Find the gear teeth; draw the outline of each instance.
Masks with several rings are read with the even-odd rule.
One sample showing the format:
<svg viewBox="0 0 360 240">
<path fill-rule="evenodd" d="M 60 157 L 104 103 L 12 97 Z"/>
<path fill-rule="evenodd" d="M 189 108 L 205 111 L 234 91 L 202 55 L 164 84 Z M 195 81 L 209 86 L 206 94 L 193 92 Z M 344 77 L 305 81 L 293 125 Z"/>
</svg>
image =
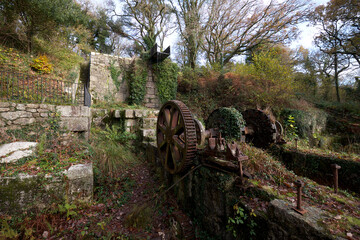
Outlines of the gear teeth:
<svg viewBox="0 0 360 240">
<path fill-rule="evenodd" d="M 196 144 L 197 140 L 196 135 L 195 121 L 191 113 L 187 107 L 183 102 L 176 100 L 171 100 L 164 104 L 161 109 L 159 113 L 158 121 L 159 123 L 159 118 L 163 112 L 166 107 L 171 106 L 176 108 L 180 113 L 180 115 L 183 120 L 185 131 L 185 145 L 186 151 L 179 164 L 173 169 L 167 168 L 165 164 L 164 165 L 166 170 L 172 174 L 181 173 L 185 171 L 192 166 L 194 157 L 195 157 L 197 149 L 196 148 Z M 162 158 L 163 155 L 160 152 L 160 148 L 158 147 L 159 154 Z M 157 124 L 157 134 L 158 132 L 158 126 Z M 157 135 L 157 143 L 158 141 L 158 133 Z M 164 159 L 163 160 L 164 163 Z"/>
</svg>

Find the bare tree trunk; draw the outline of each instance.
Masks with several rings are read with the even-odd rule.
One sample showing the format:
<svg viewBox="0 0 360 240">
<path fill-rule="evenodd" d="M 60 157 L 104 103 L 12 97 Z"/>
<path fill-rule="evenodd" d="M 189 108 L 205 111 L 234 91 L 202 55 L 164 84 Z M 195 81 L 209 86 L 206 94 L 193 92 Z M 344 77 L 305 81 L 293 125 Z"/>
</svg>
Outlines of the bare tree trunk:
<svg viewBox="0 0 360 240">
<path fill-rule="evenodd" d="M 335 72 L 334 77 L 335 83 L 336 93 L 337 101 L 340 102 L 339 88 L 339 84 L 338 75 L 339 75 L 338 70 L 338 58 L 337 53 L 335 53 L 334 58 L 334 70 Z"/>
</svg>

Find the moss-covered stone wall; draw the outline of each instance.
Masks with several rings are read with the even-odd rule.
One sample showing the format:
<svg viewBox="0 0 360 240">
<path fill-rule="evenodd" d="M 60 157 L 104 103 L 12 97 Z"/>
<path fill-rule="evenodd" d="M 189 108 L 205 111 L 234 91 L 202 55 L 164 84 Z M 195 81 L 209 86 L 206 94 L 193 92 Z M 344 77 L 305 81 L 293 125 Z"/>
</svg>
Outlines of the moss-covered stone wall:
<svg viewBox="0 0 360 240">
<path fill-rule="evenodd" d="M 294 171 L 298 175 L 304 176 L 312 179 L 316 181 L 321 184 L 324 184 L 329 186 L 333 186 L 333 171 L 330 164 L 336 164 L 342 167 L 341 168 L 338 173 L 339 183 L 340 188 L 349 190 L 360 194 L 360 162 L 350 160 L 346 160 L 334 157 L 328 156 L 323 156 L 315 154 L 306 153 L 294 150 L 285 149 L 280 147 L 276 147 L 271 150 L 286 166 L 289 169 Z"/>
</svg>

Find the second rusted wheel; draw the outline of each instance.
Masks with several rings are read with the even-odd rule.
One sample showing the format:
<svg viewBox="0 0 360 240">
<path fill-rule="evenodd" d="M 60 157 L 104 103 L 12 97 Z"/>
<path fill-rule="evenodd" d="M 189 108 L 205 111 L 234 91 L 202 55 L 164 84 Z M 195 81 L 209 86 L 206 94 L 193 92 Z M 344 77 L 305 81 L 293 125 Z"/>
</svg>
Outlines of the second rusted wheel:
<svg viewBox="0 0 360 240">
<path fill-rule="evenodd" d="M 158 151 L 161 159 L 165 168 L 169 173 L 173 174 L 182 172 L 191 166 L 194 157 L 196 152 L 196 133 L 194 120 L 191 113 L 185 104 L 180 101 L 172 100 L 165 103 L 160 110 L 158 117 L 156 134 Z"/>
</svg>

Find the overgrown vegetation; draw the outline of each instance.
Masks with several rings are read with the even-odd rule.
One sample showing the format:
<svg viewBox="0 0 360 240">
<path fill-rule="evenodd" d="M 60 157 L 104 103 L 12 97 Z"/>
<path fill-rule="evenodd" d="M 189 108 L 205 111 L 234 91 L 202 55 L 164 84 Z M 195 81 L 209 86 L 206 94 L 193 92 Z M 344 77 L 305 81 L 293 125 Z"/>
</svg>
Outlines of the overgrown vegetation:
<svg viewBox="0 0 360 240">
<path fill-rule="evenodd" d="M 153 69 L 155 73 L 156 81 L 157 92 L 159 97 L 162 104 L 168 101 L 176 98 L 177 86 L 178 67 L 177 64 L 171 62 L 171 60 L 167 59 L 166 60 L 160 63 L 153 66 Z"/>
<path fill-rule="evenodd" d="M 147 64 L 144 60 L 138 59 L 134 61 L 128 70 L 126 74 L 126 76 L 129 86 L 129 102 L 130 104 L 134 104 L 141 105 L 143 102 L 146 92 L 146 84 L 148 75 L 148 71 Z"/>
<path fill-rule="evenodd" d="M 53 113 L 52 115 L 47 121 L 40 125 L 36 124 L 27 128 L 15 130 L 7 130 L 2 136 L 4 137 L 0 143 L 7 143 L 9 140 L 14 141 L 36 141 L 38 143 L 35 155 L 25 158 L 13 164 L 1 165 L 1 176 L 13 176 L 23 172 L 32 175 L 43 175 L 50 174 L 54 175 L 62 174 L 64 170 L 75 164 L 89 162 L 90 160 L 86 145 L 84 142 L 75 135 L 63 137 L 66 132 L 60 128 L 60 117 L 57 113 Z"/>
<path fill-rule="evenodd" d="M 241 151 L 249 157 L 249 160 L 244 162 L 244 168 L 255 177 L 249 181 L 255 186 L 261 188 L 267 192 L 267 196 L 257 194 L 256 191 L 245 195 L 241 197 L 241 202 L 251 209 L 258 211 L 265 211 L 268 201 L 276 198 L 285 200 L 291 202 L 296 202 L 296 190 L 294 184 L 294 180 L 300 180 L 304 182 L 303 195 L 304 193 L 304 204 L 317 207 L 331 214 L 331 216 L 323 220 L 324 227 L 332 234 L 345 237 L 347 232 L 351 232 L 355 238 L 360 236 L 360 226 L 352 221 L 351 219 L 360 217 L 360 212 L 356 206 L 360 199 L 353 193 L 341 190 L 337 194 L 333 193 L 333 189 L 329 187 L 321 185 L 307 178 L 295 175 L 294 172 L 287 170 L 281 163 L 268 153 L 260 149 L 244 144 L 239 143 Z"/>
</svg>

